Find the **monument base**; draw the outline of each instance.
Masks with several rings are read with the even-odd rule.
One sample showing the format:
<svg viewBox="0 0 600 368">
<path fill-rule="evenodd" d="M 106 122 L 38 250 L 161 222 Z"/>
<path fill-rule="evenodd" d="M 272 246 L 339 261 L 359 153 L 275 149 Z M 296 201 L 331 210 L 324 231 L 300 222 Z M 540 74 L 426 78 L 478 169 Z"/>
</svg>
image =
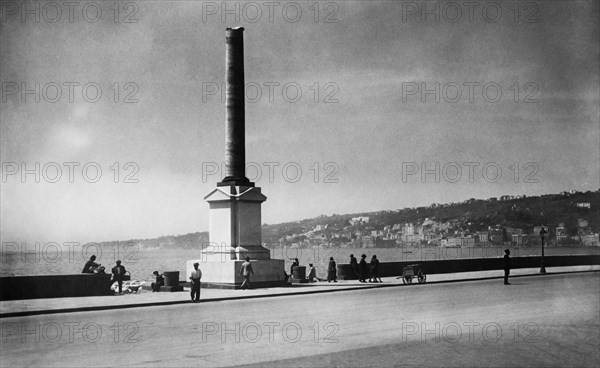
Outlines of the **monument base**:
<svg viewBox="0 0 600 368">
<path fill-rule="evenodd" d="M 240 270 L 244 260 L 227 260 L 223 261 L 215 260 L 188 260 L 186 263 L 186 281 L 194 269 L 193 264 L 197 262 L 202 273 L 202 278 L 201 280 L 203 288 L 216 288 L 239 289 L 244 279 L 240 274 Z M 286 278 L 284 260 L 272 259 L 268 260 L 250 260 L 254 273 L 250 278 L 251 288 L 284 286 L 288 285 Z"/>
</svg>

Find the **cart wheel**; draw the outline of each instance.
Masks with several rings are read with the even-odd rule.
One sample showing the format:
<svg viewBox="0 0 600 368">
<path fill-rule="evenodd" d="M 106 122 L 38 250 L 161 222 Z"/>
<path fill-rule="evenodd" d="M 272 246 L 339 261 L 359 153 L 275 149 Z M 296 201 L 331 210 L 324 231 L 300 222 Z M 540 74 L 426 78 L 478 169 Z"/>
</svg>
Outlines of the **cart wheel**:
<svg viewBox="0 0 600 368">
<path fill-rule="evenodd" d="M 426 281 L 426 274 L 422 273 L 419 273 L 418 278 L 418 282 L 421 283 L 425 283 Z"/>
</svg>

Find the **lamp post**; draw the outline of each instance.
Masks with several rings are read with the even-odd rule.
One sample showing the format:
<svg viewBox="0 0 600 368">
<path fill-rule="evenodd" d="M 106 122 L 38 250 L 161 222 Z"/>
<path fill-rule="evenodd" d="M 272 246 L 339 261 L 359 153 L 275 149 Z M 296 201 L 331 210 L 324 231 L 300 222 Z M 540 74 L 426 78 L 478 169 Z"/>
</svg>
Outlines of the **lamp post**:
<svg viewBox="0 0 600 368">
<path fill-rule="evenodd" d="M 547 232 L 544 227 L 542 227 L 539 234 L 540 234 L 541 240 L 542 249 L 541 258 L 541 264 L 540 273 L 542 274 L 546 274 L 546 270 L 544 264 L 544 240 L 547 233 Z"/>
</svg>

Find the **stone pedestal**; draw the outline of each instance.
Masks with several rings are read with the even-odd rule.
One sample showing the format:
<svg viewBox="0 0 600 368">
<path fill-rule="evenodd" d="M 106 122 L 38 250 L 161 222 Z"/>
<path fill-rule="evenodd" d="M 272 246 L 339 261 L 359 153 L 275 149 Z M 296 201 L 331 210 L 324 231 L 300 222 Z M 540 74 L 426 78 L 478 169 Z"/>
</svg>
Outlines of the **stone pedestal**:
<svg viewBox="0 0 600 368">
<path fill-rule="evenodd" d="M 250 279 L 252 287 L 279 286 L 285 285 L 285 265 L 283 260 L 276 260 L 270 259 L 270 251 L 261 245 L 261 205 L 266 199 L 260 188 L 252 186 L 220 185 L 204 198 L 209 204 L 209 246 L 202 251 L 199 259 L 186 261 L 186 281 L 193 270 L 193 263 L 198 262 L 203 275 L 202 280 L 203 287 L 238 288 L 243 281 L 243 277 L 239 274 L 241 266 L 246 257 L 250 258 L 254 273 Z"/>
<path fill-rule="evenodd" d="M 240 275 L 241 266 L 244 260 L 229 260 L 225 262 L 213 261 L 199 259 L 187 261 L 186 267 L 188 278 L 193 269 L 193 263 L 198 262 L 203 275 L 202 280 L 202 288 L 216 288 L 235 289 L 239 288 L 243 281 L 243 276 Z M 255 275 L 250 275 L 251 288 L 267 287 L 286 286 L 284 267 L 284 260 L 274 260 L 250 260 Z"/>
</svg>

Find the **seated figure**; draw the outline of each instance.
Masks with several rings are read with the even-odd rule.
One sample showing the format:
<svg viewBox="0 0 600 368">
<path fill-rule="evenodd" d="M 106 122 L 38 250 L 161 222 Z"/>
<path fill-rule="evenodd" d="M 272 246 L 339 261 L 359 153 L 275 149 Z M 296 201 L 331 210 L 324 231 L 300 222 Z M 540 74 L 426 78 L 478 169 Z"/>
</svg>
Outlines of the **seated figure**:
<svg viewBox="0 0 600 368">
<path fill-rule="evenodd" d="M 151 284 L 152 290 L 154 292 L 159 292 L 161 286 L 164 286 L 164 278 L 162 274 L 158 274 L 160 273 L 158 271 L 154 271 L 153 273 L 155 276 L 155 282 Z"/>
</svg>

